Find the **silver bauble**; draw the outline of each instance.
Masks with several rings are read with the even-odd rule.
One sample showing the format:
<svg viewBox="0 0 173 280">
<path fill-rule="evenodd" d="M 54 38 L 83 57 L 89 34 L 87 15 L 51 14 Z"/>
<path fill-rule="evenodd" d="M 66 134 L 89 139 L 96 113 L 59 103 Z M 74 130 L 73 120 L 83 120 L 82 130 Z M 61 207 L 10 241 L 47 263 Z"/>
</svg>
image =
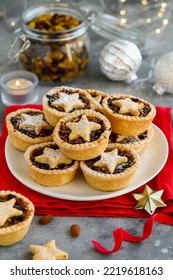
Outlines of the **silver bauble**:
<svg viewBox="0 0 173 280">
<path fill-rule="evenodd" d="M 165 54 L 157 61 L 154 71 L 154 75 L 155 83 L 153 87 L 154 90 L 160 95 L 162 95 L 164 92 L 173 93 L 173 52 L 169 52 Z"/>
<path fill-rule="evenodd" d="M 137 46 L 133 43 L 129 41 L 125 40 L 117 39 L 119 40 L 109 42 L 108 44 L 104 46 L 100 53 L 99 62 L 101 67 L 101 71 L 111 80 L 116 81 L 126 81 L 128 84 L 138 78 L 137 77 L 136 73 L 139 68 L 141 64 L 142 58 L 141 54 Z"/>
</svg>

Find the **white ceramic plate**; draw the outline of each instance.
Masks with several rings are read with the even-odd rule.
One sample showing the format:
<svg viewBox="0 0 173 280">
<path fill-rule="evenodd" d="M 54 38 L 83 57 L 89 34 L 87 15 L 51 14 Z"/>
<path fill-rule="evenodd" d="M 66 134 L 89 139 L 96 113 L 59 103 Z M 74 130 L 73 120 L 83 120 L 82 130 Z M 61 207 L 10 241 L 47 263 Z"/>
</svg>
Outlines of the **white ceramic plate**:
<svg viewBox="0 0 173 280">
<path fill-rule="evenodd" d="M 8 136 L 6 141 L 5 150 L 6 161 L 11 172 L 19 181 L 29 188 L 43 194 L 57 198 L 69 200 L 85 201 L 98 200 L 110 198 L 119 196 L 130 192 L 135 190 L 140 186 L 146 183 L 158 174 L 163 167 L 166 162 L 168 154 L 168 146 L 166 138 L 160 129 L 155 125 L 153 125 L 154 135 L 146 150 L 142 156 L 141 155 L 140 165 L 132 182 L 126 187 L 120 190 L 115 191 L 111 192 L 106 192 L 100 191 L 89 186 L 85 180 L 81 172 L 79 172 L 73 181 L 62 186 L 54 187 L 45 187 L 40 185 L 33 181 L 29 174 L 26 166 L 24 161 L 23 152 L 16 149 L 11 145 Z"/>
</svg>

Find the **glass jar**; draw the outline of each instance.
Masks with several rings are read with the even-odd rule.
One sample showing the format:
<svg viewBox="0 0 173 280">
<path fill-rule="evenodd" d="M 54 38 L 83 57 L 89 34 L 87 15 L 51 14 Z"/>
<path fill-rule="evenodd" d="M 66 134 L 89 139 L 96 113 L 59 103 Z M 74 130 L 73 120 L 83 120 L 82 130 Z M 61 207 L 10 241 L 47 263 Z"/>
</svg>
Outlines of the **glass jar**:
<svg viewBox="0 0 173 280">
<path fill-rule="evenodd" d="M 40 81 L 45 82 L 54 82 L 63 83 L 68 82 L 83 75 L 88 63 L 89 55 L 89 43 L 88 28 L 92 19 L 92 16 L 83 11 L 73 4 L 63 2 L 63 3 L 50 3 L 33 6 L 23 12 L 21 19 L 21 28 L 15 31 L 16 37 L 10 49 L 9 54 L 10 60 L 14 62 L 19 59 L 22 66 L 25 70 L 35 73 Z M 49 19 L 50 15 L 55 16 L 66 16 L 79 21 L 79 25 L 74 27 L 73 26 L 68 29 L 51 31 L 46 30 L 46 25 L 50 24 Z M 44 17 L 43 29 L 39 30 L 33 27 L 32 24 L 28 25 L 29 22 L 40 17 Z M 20 45 L 20 50 L 14 54 L 14 50 L 19 41 Z"/>
<path fill-rule="evenodd" d="M 148 55 L 155 52 L 155 48 L 159 46 L 164 43 L 162 37 L 171 20 L 173 4 L 171 0 L 117 0 L 100 0 L 100 4 L 102 7 L 104 12 L 102 16 L 95 21 L 100 27 L 100 21 L 107 22 L 104 24 L 104 28 L 97 28 L 99 34 L 104 33 L 103 35 L 109 39 L 114 40 L 116 36 L 122 39 L 126 39 L 134 42 L 140 49 L 143 55 Z"/>
</svg>

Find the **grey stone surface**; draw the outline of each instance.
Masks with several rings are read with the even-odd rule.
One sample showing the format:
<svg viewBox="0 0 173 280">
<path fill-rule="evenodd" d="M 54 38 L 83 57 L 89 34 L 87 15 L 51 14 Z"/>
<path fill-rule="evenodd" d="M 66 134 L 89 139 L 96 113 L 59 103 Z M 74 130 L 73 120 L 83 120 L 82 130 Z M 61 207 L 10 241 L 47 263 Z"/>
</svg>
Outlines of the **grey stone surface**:
<svg viewBox="0 0 173 280">
<path fill-rule="evenodd" d="M 152 235 L 148 239 L 141 243 L 137 244 L 123 242 L 122 248 L 115 254 L 107 255 L 103 255 L 97 252 L 94 248 L 91 241 L 96 240 L 102 243 L 102 245 L 109 249 L 113 248 L 113 240 L 112 231 L 117 228 L 121 227 L 136 235 L 141 236 L 142 231 L 145 219 L 121 218 L 78 217 L 54 217 L 53 221 L 47 225 L 38 225 L 39 216 L 35 216 L 30 229 L 27 235 L 20 243 L 6 248 L 0 246 L 0 260 L 26 259 L 27 260 L 31 259 L 31 255 L 29 252 L 29 244 L 42 244 L 54 238 L 58 246 L 69 253 L 69 260 L 103 260 L 144 259 L 148 260 L 151 259 L 155 260 L 162 259 L 173 259 L 172 239 L 173 231 L 171 226 L 155 223 Z M 108 41 L 95 34 L 90 30 L 91 43 L 90 60 L 86 73 L 83 77 L 69 84 L 74 87 L 99 89 L 111 93 L 116 93 L 121 92 L 135 95 L 143 98 L 156 105 L 173 107 L 173 95 L 166 93 L 162 96 L 157 95 L 152 89 L 154 81 L 152 75 L 150 79 L 142 82 L 152 71 L 151 66 L 158 58 L 166 52 L 172 50 L 172 21 L 161 39 L 156 49 L 153 49 L 153 55 L 144 57 L 141 67 L 138 73 L 138 80 L 130 85 L 123 83 L 109 81 L 101 72 L 98 61 L 99 54 L 101 49 Z M 11 64 L 6 67 L 3 66 L 8 63 L 7 50 L 14 36 L 6 27 L 1 18 L 0 23 L 0 75 L 7 72 L 21 68 L 16 64 Z M 81 230 L 81 235 L 77 238 L 72 238 L 69 232 L 70 225 L 74 223 L 80 224 Z M 54 86 L 45 86 L 39 85 L 39 99 L 37 103 L 41 103 L 42 95 Z M 0 101 L 0 121 L 1 129 L 4 119 L 5 105 Z"/>
</svg>

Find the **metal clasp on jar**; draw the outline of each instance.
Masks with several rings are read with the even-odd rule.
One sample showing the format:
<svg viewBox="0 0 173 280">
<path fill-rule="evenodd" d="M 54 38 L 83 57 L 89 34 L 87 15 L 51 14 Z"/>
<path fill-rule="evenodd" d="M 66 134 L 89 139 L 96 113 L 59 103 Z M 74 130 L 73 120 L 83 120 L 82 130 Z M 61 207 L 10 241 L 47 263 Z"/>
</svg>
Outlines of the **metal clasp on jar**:
<svg viewBox="0 0 173 280">
<path fill-rule="evenodd" d="M 11 62 L 16 63 L 18 61 L 20 54 L 29 48 L 31 44 L 30 40 L 28 40 L 26 36 L 21 30 L 22 29 L 16 29 L 14 33 L 16 36 L 9 49 L 8 53 L 8 57 Z M 20 49 L 19 49 L 17 45 L 18 43 L 18 42 L 22 43 Z M 17 51 L 16 49 L 17 46 Z"/>
</svg>

